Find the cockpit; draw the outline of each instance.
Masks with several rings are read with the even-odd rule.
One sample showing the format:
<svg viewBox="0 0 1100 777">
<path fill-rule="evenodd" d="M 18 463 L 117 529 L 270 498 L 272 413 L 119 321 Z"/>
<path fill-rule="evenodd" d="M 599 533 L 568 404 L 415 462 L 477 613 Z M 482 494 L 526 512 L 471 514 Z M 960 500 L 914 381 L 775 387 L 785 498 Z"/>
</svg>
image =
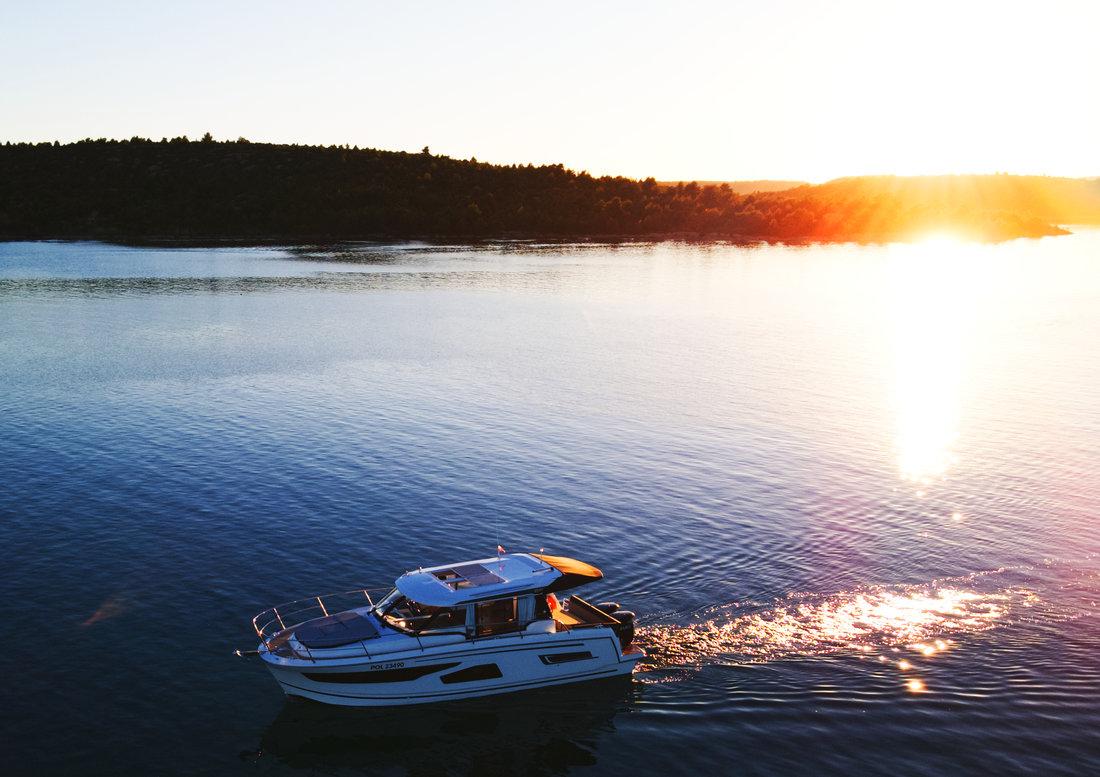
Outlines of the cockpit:
<svg viewBox="0 0 1100 777">
<path fill-rule="evenodd" d="M 373 613 L 387 625 L 401 632 L 416 635 L 423 633 L 465 629 L 467 610 L 467 606 L 449 607 L 441 607 L 423 604 L 412 600 L 400 593 L 395 587 L 373 608 Z"/>
</svg>

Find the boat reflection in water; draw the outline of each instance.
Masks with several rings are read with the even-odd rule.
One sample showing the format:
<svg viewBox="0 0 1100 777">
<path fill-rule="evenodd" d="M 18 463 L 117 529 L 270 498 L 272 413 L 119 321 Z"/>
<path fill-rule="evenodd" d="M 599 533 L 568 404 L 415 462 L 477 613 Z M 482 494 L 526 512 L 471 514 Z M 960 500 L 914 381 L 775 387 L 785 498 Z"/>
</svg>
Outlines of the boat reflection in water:
<svg viewBox="0 0 1100 777">
<path fill-rule="evenodd" d="M 495 773 L 556 774 L 574 767 L 596 765 L 600 739 L 614 731 L 614 716 L 633 707 L 643 687 L 625 675 L 573 686 L 553 687 L 513 694 L 414 707 L 345 708 L 290 697 L 264 733 L 256 760 L 275 759 L 287 767 L 327 772 L 338 769 L 368 770 L 372 773 L 438 773 L 442 771 Z"/>
</svg>

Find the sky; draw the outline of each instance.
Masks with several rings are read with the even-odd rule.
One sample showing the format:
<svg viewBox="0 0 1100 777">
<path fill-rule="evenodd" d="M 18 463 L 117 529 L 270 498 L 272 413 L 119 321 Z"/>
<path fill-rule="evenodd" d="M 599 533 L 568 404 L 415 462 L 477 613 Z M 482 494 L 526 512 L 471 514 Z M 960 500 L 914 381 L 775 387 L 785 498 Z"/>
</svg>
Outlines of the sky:
<svg viewBox="0 0 1100 777">
<path fill-rule="evenodd" d="M 669 180 L 739 180 L 769 178 L 821 181 L 844 175 L 1004 172 L 1100 176 L 1100 1 L 896 2 L 881 0 L 710 2 L 337 2 L 16 2 L 0 0 L 0 141 L 212 135 L 216 138 L 420 150 L 499 163 L 562 163 L 576 170 Z"/>
</svg>

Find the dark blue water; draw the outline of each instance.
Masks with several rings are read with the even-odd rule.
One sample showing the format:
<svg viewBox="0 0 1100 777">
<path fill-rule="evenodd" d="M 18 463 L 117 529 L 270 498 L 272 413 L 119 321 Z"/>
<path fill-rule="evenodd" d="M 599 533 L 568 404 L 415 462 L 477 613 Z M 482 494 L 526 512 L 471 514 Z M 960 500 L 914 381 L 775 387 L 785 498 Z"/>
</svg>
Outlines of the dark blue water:
<svg viewBox="0 0 1100 777">
<path fill-rule="evenodd" d="M 568 774 L 710 773 L 719 774 L 1087 774 L 1100 772 L 1100 531 L 1100 232 L 983 247 L 937 240 L 911 246 L 756 247 L 673 244 L 305 247 L 281 249 L 138 249 L 94 244 L 0 243 L 0 542 L 6 623 L 2 769 L 5 774 Z M 260 665 L 232 657 L 233 648 L 253 646 L 249 617 L 272 603 L 390 581 L 408 567 L 490 555 L 498 542 L 513 550 L 542 548 L 597 563 L 607 575 L 592 597 L 617 599 L 641 614 L 650 661 L 631 682 L 582 686 L 383 714 L 288 702 Z"/>
</svg>

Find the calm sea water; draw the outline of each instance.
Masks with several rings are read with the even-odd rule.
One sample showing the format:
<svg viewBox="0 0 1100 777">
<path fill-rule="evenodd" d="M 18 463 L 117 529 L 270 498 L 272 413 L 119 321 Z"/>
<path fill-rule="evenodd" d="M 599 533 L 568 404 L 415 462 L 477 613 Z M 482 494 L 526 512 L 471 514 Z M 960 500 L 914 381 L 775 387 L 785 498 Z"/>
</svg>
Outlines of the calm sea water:
<svg viewBox="0 0 1100 777">
<path fill-rule="evenodd" d="M 905 246 L 785 247 L 681 244 L 428 246 L 407 244 L 247 249 L 144 249 L 73 243 L 0 243 L 0 539 L 5 620 L 2 772 L 6 774 L 586 774 L 1100 774 L 1100 350 L 1100 231 L 1066 237 L 983 246 L 936 240 Z M 233 648 L 254 646 L 248 619 L 268 605 L 316 593 L 385 584 L 410 567 L 492 554 L 498 542 L 513 550 L 542 548 L 594 562 L 607 573 L 592 599 L 615 598 L 641 614 L 650 662 L 631 680 L 380 714 L 287 701 L 259 663 L 234 658 Z"/>
</svg>

